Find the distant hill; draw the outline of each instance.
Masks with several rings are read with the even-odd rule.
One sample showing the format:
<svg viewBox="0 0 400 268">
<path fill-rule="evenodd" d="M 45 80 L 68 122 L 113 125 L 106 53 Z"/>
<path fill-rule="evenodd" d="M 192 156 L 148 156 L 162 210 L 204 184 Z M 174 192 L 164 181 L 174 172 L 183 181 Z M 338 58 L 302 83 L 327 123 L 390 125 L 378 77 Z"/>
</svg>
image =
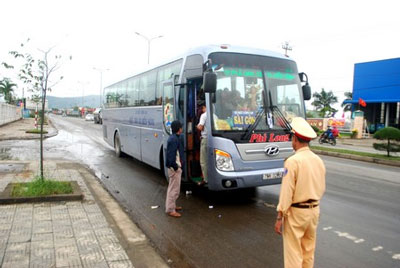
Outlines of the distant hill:
<svg viewBox="0 0 400 268">
<path fill-rule="evenodd" d="M 63 109 L 74 108 L 72 107 L 77 106 L 81 107 L 83 103 L 83 107 L 88 107 L 93 108 L 100 107 L 100 96 L 98 95 L 88 95 L 90 96 L 78 97 L 61 97 L 47 96 L 48 104 L 49 109 L 57 108 L 59 109 Z"/>
</svg>

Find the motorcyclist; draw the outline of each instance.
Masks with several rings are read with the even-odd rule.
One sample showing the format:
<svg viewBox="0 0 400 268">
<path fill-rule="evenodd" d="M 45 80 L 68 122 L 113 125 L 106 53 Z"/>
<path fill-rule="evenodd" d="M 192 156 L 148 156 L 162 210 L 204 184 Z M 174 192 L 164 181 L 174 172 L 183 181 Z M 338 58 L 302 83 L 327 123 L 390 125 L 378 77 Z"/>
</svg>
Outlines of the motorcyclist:
<svg viewBox="0 0 400 268">
<path fill-rule="evenodd" d="M 337 127 L 335 126 L 337 125 L 333 125 L 332 134 L 334 138 L 337 138 L 339 135 L 339 131 Z"/>
<path fill-rule="evenodd" d="M 333 135 L 332 131 L 331 126 L 328 126 L 327 130 L 323 133 L 324 140 L 325 139 L 332 139 L 333 137 Z"/>
<path fill-rule="evenodd" d="M 322 134 L 319 140 L 320 145 L 321 144 L 324 143 L 328 143 L 332 145 L 336 145 L 336 142 L 335 133 L 338 134 L 338 130 L 332 130 L 331 126 L 328 126 L 327 130 Z"/>
</svg>

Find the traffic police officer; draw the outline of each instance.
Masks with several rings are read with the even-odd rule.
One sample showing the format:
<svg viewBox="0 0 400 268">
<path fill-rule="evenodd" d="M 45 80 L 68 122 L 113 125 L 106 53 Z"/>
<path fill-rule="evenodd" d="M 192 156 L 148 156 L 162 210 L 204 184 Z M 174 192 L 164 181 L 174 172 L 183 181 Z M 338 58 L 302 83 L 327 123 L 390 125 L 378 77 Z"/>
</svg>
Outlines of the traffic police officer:
<svg viewBox="0 0 400 268">
<path fill-rule="evenodd" d="M 320 209 L 319 202 L 325 191 L 325 167 L 322 160 L 309 149 L 309 142 L 317 136 L 306 120 L 300 117 L 295 117 L 291 123 L 293 136 L 292 139 L 292 145 L 296 153 L 287 159 L 284 164 L 285 170 L 285 174 L 282 181 L 278 207 L 277 208 L 278 214 L 275 225 L 275 231 L 279 234 L 283 234 L 284 256 L 284 265 L 291 268 L 302 267 L 313 267 L 314 263 L 314 256 L 316 240 L 316 231 L 319 219 Z"/>
</svg>

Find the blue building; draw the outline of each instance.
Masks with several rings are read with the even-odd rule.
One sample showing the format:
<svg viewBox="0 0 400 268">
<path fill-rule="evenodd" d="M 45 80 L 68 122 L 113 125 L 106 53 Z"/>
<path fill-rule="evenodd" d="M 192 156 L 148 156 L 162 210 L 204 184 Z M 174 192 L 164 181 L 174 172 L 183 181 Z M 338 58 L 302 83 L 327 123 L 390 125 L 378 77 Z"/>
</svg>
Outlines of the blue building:
<svg viewBox="0 0 400 268">
<path fill-rule="evenodd" d="M 400 128 L 399 122 L 400 112 L 400 58 L 396 58 L 392 59 L 388 59 L 370 62 L 356 63 L 354 69 L 353 92 L 353 99 L 344 101 L 344 103 L 353 103 L 353 110 L 360 110 L 364 112 L 364 116 L 367 121 L 369 129 L 373 132 L 377 129 L 388 126 Z M 359 103 L 360 98 L 366 103 L 366 107 L 362 107 Z"/>
</svg>

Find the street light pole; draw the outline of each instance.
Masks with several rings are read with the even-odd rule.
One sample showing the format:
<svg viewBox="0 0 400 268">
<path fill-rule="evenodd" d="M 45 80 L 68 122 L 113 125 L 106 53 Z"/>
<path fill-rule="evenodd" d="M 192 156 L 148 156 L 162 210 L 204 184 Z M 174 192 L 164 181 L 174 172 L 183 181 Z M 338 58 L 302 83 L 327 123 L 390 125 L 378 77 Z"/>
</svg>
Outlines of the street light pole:
<svg viewBox="0 0 400 268">
<path fill-rule="evenodd" d="M 149 65 L 150 57 L 150 47 L 151 41 L 153 41 L 155 39 L 164 37 L 162 35 L 150 38 L 149 38 L 142 34 L 138 32 L 136 32 L 134 33 L 142 37 L 147 41 L 148 49 L 148 63 Z"/>
<path fill-rule="evenodd" d="M 101 108 L 102 102 L 103 89 L 102 87 L 103 73 L 104 71 L 108 71 L 111 69 L 102 69 L 94 67 L 93 68 L 93 69 L 99 71 L 100 75 L 100 104 L 99 104 Z"/>
</svg>

